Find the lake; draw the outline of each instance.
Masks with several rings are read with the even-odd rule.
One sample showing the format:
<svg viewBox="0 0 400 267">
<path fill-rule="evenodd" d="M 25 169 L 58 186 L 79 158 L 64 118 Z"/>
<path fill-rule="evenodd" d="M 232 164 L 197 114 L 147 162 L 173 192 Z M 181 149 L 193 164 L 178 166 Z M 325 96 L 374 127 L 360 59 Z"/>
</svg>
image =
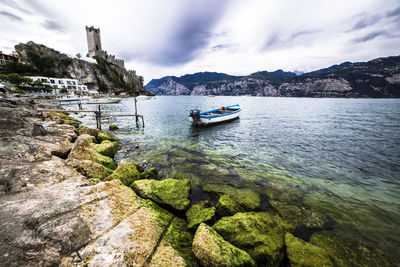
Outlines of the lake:
<svg viewBox="0 0 400 267">
<path fill-rule="evenodd" d="M 138 113 L 144 115 L 145 128 L 136 128 L 134 118 L 115 118 L 103 121 L 103 128 L 107 129 L 108 123 L 114 123 L 121 128 L 114 134 L 121 139 L 123 147 L 116 157 L 116 162 L 131 161 L 158 167 L 161 177 L 191 178 L 192 182 L 192 204 L 209 197 L 200 189 L 206 183 L 219 182 L 242 188 L 249 188 L 258 192 L 263 196 L 263 210 L 278 214 L 287 219 L 298 220 L 303 227 L 299 227 L 296 235 L 328 249 L 335 246 L 353 250 L 347 256 L 355 262 L 372 258 L 379 263 L 399 264 L 400 230 L 400 99 L 353 99 L 285 98 L 222 96 L 213 97 L 197 96 L 158 96 L 154 99 L 137 101 Z M 213 126 L 193 128 L 190 124 L 187 117 L 190 110 L 196 108 L 203 110 L 240 103 L 242 112 L 239 120 Z M 134 113 L 134 98 L 125 98 L 119 104 L 101 106 L 104 113 Z M 95 128 L 95 120 L 87 115 L 75 115 L 86 124 Z M 85 105 L 84 109 L 94 109 L 98 105 Z"/>
</svg>

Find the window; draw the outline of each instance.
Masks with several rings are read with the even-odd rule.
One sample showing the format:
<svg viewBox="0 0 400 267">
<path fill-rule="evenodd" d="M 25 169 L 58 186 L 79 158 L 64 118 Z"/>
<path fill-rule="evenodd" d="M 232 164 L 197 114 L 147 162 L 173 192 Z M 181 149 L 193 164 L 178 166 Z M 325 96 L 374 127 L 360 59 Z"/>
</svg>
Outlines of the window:
<svg viewBox="0 0 400 267">
<path fill-rule="evenodd" d="M 61 80 L 57 81 L 60 83 L 58 84 L 63 84 L 65 83 Z M 64 86 L 63 88 L 65 88 Z"/>
<path fill-rule="evenodd" d="M 54 84 L 55 82 L 55 80 L 54 79 L 50 79 L 50 83 Z"/>
<path fill-rule="evenodd" d="M 49 81 L 46 79 L 42 79 L 44 78 L 40 79 L 43 83 L 47 83 Z"/>
</svg>

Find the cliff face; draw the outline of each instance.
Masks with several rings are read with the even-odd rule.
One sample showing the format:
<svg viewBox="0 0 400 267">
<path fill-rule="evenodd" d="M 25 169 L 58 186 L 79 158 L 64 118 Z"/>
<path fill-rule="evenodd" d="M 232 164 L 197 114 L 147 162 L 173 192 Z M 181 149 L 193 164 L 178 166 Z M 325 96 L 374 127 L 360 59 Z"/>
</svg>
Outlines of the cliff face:
<svg viewBox="0 0 400 267">
<path fill-rule="evenodd" d="M 377 98 L 390 97 L 400 97 L 400 56 L 395 57 L 380 58 L 364 63 L 353 63 L 347 62 L 327 68 L 297 76 L 293 73 L 280 71 L 270 72 L 263 71 L 246 76 L 231 76 L 224 74 L 215 75 L 215 73 L 198 73 L 191 75 L 187 75 L 180 77 L 169 76 L 157 80 L 153 80 L 145 86 L 152 92 L 159 95 L 242 95 L 265 96 L 300 97 L 372 97 Z"/>
<path fill-rule="evenodd" d="M 92 63 L 79 59 L 70 57 L 46 46 L 29 42 L 26 44 L 20 44 L 15 46 L 20 62 L 25 65 L 19 73 L 24 75 L 56 77 L 61 78 L 69 78 L 78 79 L 82 84 L 87 85 L 89 89 L 98 90 L 102 92 L 109 92 L 118 93 L 125 92 L 129 94 L 152 94 L 145 89 L 142 83 L 141 77 L 137 76 L 134 71 L 129 71 L 116 65 L 112 64 L 101 58 L 96 58 L 97 63 Z M 17 66 L 16 73 L 19 67 Z"/>
</svg>

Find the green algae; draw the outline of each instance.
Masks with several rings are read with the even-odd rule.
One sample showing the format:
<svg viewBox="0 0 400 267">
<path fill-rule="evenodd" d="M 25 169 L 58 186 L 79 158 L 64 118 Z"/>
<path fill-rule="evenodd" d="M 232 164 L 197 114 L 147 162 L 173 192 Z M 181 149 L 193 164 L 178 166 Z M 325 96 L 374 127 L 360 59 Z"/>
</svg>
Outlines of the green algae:
<svg viewBox="0 0 400 267">
<path fill-rule="evenodd" d="M 103 180 L 110 175 L 113 171 L 110 169 L 98 163 L 88 160 L 71 160 L 69 164 L 73 167 L 80 173 L 90 179 L 93 179 L 93 181 L 101 180 L 102 181 Z"/>
<path fill-rule="evenodd" d="M 120 128 L 118 126 L 114 124 L 110 124 L 109 126 L 109 130 L 112 131 L 118 130 Z"/>
<path fill-rule="evenodd" d="M 96 137 L 99 132 L 100 134 L 100 130 L 87 127 L 88 126 L 80 126 L 78 129 L 78 134 L 81 135 L 86 134 L 90 135 L 94 137 Z"/>
<path fill-rule="evenodd" d="M 200 223 L 209 223 L 213 218 L 215 214 L 215 207 L 208 207 L 209 205 L 209 201 L 203 201 L 198 204 L 192 205 L 186 213 L 186 217 L 188 222 L 187 228 L 192 229 L 196 228 Z"/>
<path fill-rule="evenodd" d="M 264 212 L 246 212 L 244 213 L 237 213 L 233 216 L 221 218 L 213 227 L 224 239 L 236 246 L 246 251 L 259 263 L 267 263 L 270 265 L 278 265 L 282 260 L 284 256 L 284 236 L 286 232 L 294 232 L 294 226 L 283 220 L 278 216 L 273 216 Z"/>
<path fill-rule="evenodd" d="M 91 155 L 90 159 L 93 161 L 103 165 L 104 166 L 110 169 L 114 170 L 117 168 L 116 164 L 113 159 L 107 156 L 105 156 L 97 152 Z"/>
<path fill-rule="evenodd" d="M 149 179 L 151 180 L 138 180 L 133 182 L 131 186 L 139 195 L 145 198 L 148 198 L 159 204 L 166 205 L 171 207 L 176 210 L 183 211 L 187 209 L 190 203 L 189 199 L 190 185 L 190 180 L 188 179 L 183 180 L 169 179 L 160 181 Z"/>
<path fill-rule="evenodd" d="M 107 156 L 113 158 L 117 152 L 118 148 L 118 143 L 114 141 L 105 140 L 100 143 L 102 144 L 95 144 L 94 146 L 94 150 L 99 153 L 105 156 Z"/>
<path fill-rule="evenodd" d="M 291 266 L 295 267 L 296 266 L 324 267 L 334 266 L 328 254 L 325 250 L 321 248 L 306 242 L 293 236 L 292 234 L 286 232 L 285 238 L 286 252 Z"/>
<path fill-rule="evenodd" d="M 113 141 L 117 141 L 117 139 L 110 134 L 106 132 L 99 132 L 97 135 L 97 139 L 99 143 L 100 143 L 105 140 Z"/>
<path fill-rule="evenodd" d="M 141 173 L 140 174 L 140 179 L 153 179 L 157 178 L 158 172 L 156 168 L 152 167 L 150 168 L 145 171 Z"/>
<path fill-rule="evenodd" d="M 111 180 L 116 179 L 120 180 L 124 185 L 129 186 L 136 180 L 140 180 L 140 173 L 138 169 L 138 165 L 134 163 L 130 162 L 125 162 L 120 164 L 119 164 L 112 174 L 107 177 L 107 180 Z"/>
<path fill-rule="evenodd" d="M 193 242 L 193 251 L 195 255 L 199 260 L 203 266 L 255 266 L 254 260 L 249 256 L 249 254 L 226 241 L 213 229 L 209 226 L 203 223 L 198 227 Z"/>
</svg>

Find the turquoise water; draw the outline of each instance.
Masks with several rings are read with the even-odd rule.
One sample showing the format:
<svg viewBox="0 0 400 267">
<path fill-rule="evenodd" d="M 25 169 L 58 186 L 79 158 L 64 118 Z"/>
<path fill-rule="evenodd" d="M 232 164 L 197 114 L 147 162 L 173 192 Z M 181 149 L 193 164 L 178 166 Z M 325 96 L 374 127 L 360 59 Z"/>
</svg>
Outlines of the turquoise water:
<svg viewBox="0 0 400 267">
<path fill-rule="evenodd" d="M 193 186 L 192 203 L 206 197 L 199 188 L 207 182 L 218 181 L 241 187 L 251 188 L 266 195 L 265 209 L 271 211 L 278 210 L 289 205 L 300 208 L 299 215 L 304 208 L 315 211 L 318 216 L 328 218 L 330 228 L 318 226 L 320 231 L 329 230 L 339 237 L 350 240 L 348 244 L 360 244 L 373 252 L 394 264 L 399 263 L 400 231 L 400 99 L 331 99 L 246 97 L 158 96 L 154 99 L 138 101 L 138 112 L 145 117 L 145 128 L 136 128 L 134 120 L 129 118 L 115 118 L 103 121 L 104 128 L 111 122 L 122 128 L 116 132 L 124 147 L 116 156 L 117 161 L 130 161 L 157 166 L 162 177 L 191 177 Z M 240 119 L 228 123 L 200 128 L 191 127 L 187 117 L 190 109 L 197 108 L 203 110 L 239 103 L 243 109 Z M 104 113 L 132 113 L 134 109 L 134 100 L 129 98 L 116 105 L 102 105 Z M 78 119 L 91 126 L 95 126 L 93 117 L 78 115 Z M 360 248 L 355 248 L 355 258 L 361 257 Z M 86 110 L 98 107 L 87 105 Z"/>
</svg>

